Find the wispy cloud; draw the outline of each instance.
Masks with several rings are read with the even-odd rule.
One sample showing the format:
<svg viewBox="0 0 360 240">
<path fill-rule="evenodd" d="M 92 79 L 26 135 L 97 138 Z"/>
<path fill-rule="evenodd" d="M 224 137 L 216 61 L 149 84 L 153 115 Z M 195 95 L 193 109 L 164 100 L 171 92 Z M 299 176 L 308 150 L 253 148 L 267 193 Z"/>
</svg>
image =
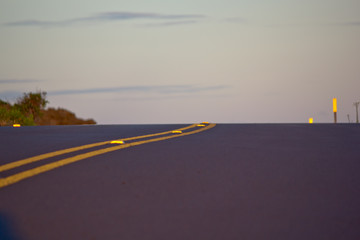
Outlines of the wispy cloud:
<svg viewBox="0 0 360 240">
<path fill-rule="evenodd" d="M 157 20 L 186 20 L 188 21 L 196 19 L 201 19 L 207 17 L 199 14 L 161 14 L 157 13 L 135 12 L 130 12 L 120 11 L 118 12 L 105 12 L 96 14 L 91 16 L 79 18 L 74 18 L 56 21 L 45 21 L 33 19 L 31 20 L 27 20 L 17 21 L 5 23 L 6 26 L 14 27 L 19 26 L 38 26 L 42 27 L 63 26 L 67 26 L 82 23 L 105 22 L 117 21 L 134 20 L 138 19 Z"/>
<path fill-rule="evenodd" d="M 319 22 L 309 23 L 284 23 L 276 24 L 264 25 L 267 27 L 287 27 L 285 28 L 292 27 L 290 28 L 299 27 L 359 27 L 360 25 L 360 21 L 345 21 L 343 22 L 333 22 L 323 23 Z"/>
<path fill-rule="evenodd" d="M 167 95 L 163 94 L 153 95 L 135 96 L 131 95 L 121 96 L 117 96 L 113 98 L 109 98 L 110 100 L 121 101 L 132 101 L 130 102 L 137 101 L 151 101 L 155 100 L 158 101 L 165 100 L 163 101 L 178 99 L 185 99 L 183 98 L 190 99 L 195 99 L 199 97 L 198 94 L 192 94 L 190 95 L 185 93 L 181 93 L 179 94 L 175 94 L 171 95 L 167 94 Z M 232 94 L 228 94 L 228 93 L 224 94 L 224 92 L 216 93 L 211 92 L 201 95 L 202 99 L 206 98 L 217 99 L 223 99 L 227 98 L 232 97 Z"/>
<path fill-rule="evenodd" d="M 341 26 L 351 26 L 349 27 L 354 26 L 360 26 L 360 21 L 347 21 L 349 22 L 344 22 L 334 23 L 330 25 Z"/>
<path fill-rule="evenodd" d="M 99 88 L 77 89 L 66 89 L 62 90 L 46 91 L 49 97 L 54 96 L 86 95 L 90 94 L 113 93 L 123 93 L 118 95 L 122 97 L 122 99 L 142 101 L 140 100 L 159 100 L 163 99 L 176 98 L 185 98 L 195 96 L 200 93 L 210 94 L 212 96 L 215 94 L 224 93 L 222 90 L 230 88 L 226 85 L 200 86 L 194 85 L 167 85 L 149 86 L 143 85 L 145 86 L 133 86 L 117 87 Z M 7 101 L 15 101 L 18 97 L 22 96 L 23 92 L 16 90 L 0 91 L 0 99 Z"/>
<path fill-rule="evenodd" d="M 41 80 L 29 79 L 0 79 L 0 84 L 19 84 L 30 83 L 41 82 Z"/>
<path fill-rule="evenodd" d="M 3 100 L 8 101 L 12 101 L 17 100 L 15 99 L 21 96 L 22 96 L 23 92 L 15 91 L 9 90 L 11 91 L 4 91 L 0 92 L 0 99 Z"/>
<path fill-rule="evenodd" d="M 144 24 L 138 26 L 145 27 L 164 27 L 178 25 L 182 25 L 195 24 L 199 22 L 195 20 L 186 20 L 184 21 L 178 21 L 164 22 L 160 23 Z"/>
<path fill-rule="evenodd" d="M 185 19 L 202 18 L 206 16 L 195 14 L 185 14 L 175 15 L 167 14 L 147 13 L 126 12 L 104 12 L 106 13 L 101 13 L 93 17 L 81 19 L 79 20 L 89 20 L 87 19 L 94 20 L 119 20 L 138 19 Z"/>
<path fill-rule="evenodd" d="M 248 22 L 245 18 L 239 17 L 232 17 L 230 18 L 226 18 L 225 20 L 226 22 L 235 23 L 244 24 Z"/>
<path fill-rule="evenodd" d="M 163 94 L 186 93 L 195 93 L 205 91 L 211 91 L 220 90 L 228 87 L 224 85 L 208 86 L 204 86 L 182 85 L 163 85 L 161 86 L 128 86 L 124 87 L 106 88 L 76 89 L 61 90 L 53 91 L 48 91 L 48 95 L 73 95 L 84 94 L 107 93 L 137 93 L 135 92 L 142 93 L 152 93 Z"/>
</svg>

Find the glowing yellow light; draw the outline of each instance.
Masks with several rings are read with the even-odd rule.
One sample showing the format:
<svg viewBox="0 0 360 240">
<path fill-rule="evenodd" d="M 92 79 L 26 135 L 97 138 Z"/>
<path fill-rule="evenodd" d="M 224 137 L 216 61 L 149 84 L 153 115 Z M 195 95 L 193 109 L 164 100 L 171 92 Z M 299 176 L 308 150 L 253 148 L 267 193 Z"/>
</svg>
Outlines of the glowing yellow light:
<svg viewBox="0 0 360 240">
<path fill-rule="evenodd" d="M 13 124 L 13 127 L 20 127 L 22 125 L 18 124 Z"/>
<path fill-rule="evenodd" d="M 337 99 L 335 98 L 333 98 L 333 111 L 334 113 L 337 112 Z"/>
<path fill-rule="evenodd" d="M 124 144 L 124 141 L 119 140 L 115 140 L 110 142 L 112 144 Z"/>
<path fill-rule="evenodd" d="M 205 125 L 203 124 L 199 124 L 196 126 L 201 127 L 205 127 Z"/>
<path fill-rule="evenodd" d="M 309 124 L 312 124 L 313 122 L 313 118 L 309 118 Z"/>
<path fill-rule="evenodd" d="M 175 130 L 173 131 L 172 132 L 172 133 L 177 134 L 181 134 L 183 132 L 179 130 Z"/>
<path fill-rule="evenodd" d="M 202 124 L 209 124 L 209 122 L 202 122 Z"/>
</svg>

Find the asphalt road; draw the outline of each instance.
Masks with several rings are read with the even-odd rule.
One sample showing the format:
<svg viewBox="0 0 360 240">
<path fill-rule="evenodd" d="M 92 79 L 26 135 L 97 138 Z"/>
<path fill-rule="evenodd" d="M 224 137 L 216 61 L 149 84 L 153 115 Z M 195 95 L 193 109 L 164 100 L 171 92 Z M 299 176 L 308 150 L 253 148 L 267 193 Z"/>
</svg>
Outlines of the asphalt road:
<svg viewBox="0 0 360 240">
<path fill-rule="evenodd" d="M 328 239 L 360 239 L 360 126 L 351 124 L 218 124 L 214 128 L 194 134 L 122 149 L 91 157 L 23 180 L 0 189 L 0 240 L 61 239 L 120 239 L 124 240 L 151 239 L 180 239 Z M 0 165 L 45 153 L 91 143 L 155 133 L 181 128 L 187 125 L 100 125 L 96 126 L 71 126 L 0 128 Z M 13 174 L 13 170 L 0 172 L 1 179 Z M 66 158 L 77 154 L 69 153 Z M 22 166 L 19 171 L 27 169 Z"/>
</svg>

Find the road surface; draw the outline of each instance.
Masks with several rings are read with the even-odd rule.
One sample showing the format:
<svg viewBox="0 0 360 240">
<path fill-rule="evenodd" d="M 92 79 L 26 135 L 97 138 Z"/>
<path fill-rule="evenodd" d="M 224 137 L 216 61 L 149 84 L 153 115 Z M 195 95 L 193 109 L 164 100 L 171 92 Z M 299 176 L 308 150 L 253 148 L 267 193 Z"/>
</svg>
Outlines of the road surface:
<svg viewBox="0 0 360 240">
<path fill-rule="evenodd" d="M 360 126 L 352 124 L 218 124 L 212 128 L 205 126 L 195 126 L 180 133 L 172 133 L 172 130 L 183 128 L 189 125 L 118 125 L 26 127 L 16 128 L 0 127 L 0 167 L 32 157 L 94 143 L 160 133 L 165 134 L 125 141 L 125 145 L 142 141 L 142 145 L 126 146 L 119 144 L 105 144 L 43 159 L 0 172 L 1 181 L 48 164 L 56 163 L 64 159 L 78 159 L 73 162 L 23 179 L 0 188 L 0 239 L 53 239 L 132 239 L 279 239 L 360 239 Z M 78 160 L 79 156 L 93 151 L 95 155 Z M 120 148 L 103 154 L 98 151 L 115 147 Z M 159 137 L 167 138 L 160 141 L 148 141 Z M 198 129 L 204 130 L 182 136 Z"/>
</svg>

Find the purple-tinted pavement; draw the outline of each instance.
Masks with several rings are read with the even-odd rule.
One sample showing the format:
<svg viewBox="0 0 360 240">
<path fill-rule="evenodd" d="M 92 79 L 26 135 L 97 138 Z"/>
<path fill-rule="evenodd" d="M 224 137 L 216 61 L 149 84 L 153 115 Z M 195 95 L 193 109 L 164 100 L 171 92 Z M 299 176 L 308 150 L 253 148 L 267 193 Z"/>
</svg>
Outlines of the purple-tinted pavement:
<svg viewBox="0 0 360 240">
<path fill-rule="evenodd" d="M 344 239 L 360 239 L 360 125 L 344 124 L 317 124 L 313 125 L 297 124 L 219 124 L 215 128 L 196 134 L 124 149 L 80 161 L 36 176 L 7 187 L 0 189 L 0 239 L 53 239 L 120 239 L 124 240 L 151 239 L 187 240 L 192 239 Z M 172 130 L 184 125 L 114 125 L 110 126 L 81 126 L 59 127 L 0 128 L 0 164 L 59 149 L 95 142 Z"/>
</svg>

